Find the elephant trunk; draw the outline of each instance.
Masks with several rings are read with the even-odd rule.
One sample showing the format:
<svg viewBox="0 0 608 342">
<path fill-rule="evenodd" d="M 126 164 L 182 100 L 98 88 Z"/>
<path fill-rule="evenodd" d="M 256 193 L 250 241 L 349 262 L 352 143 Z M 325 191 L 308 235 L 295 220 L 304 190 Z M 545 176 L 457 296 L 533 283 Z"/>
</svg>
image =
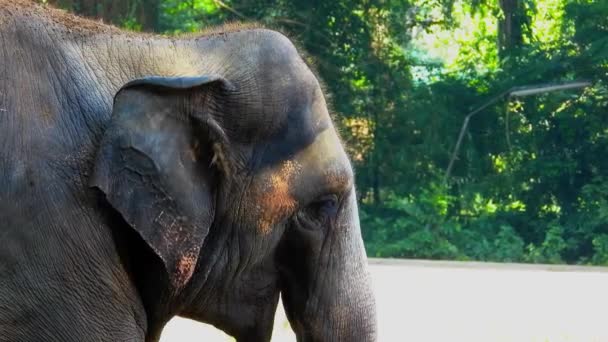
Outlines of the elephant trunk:
<svg viewBox="0 0 608 342">
<path fill-rule="evenodd" d="M 351 270 L 352 274 L 344 275 L 336 281 L 339 285 L 330 287 L 329 291 L 317 295 L 313 294 L 313 298 L 318 298 L 318 304 L 311 302 L 307 314 L 312 324 L 311 329 L 295 329 L 299 341 L 376 341 L 376 320 L 375 303 L 368 274 L 365 265 L 359 265 Z M 332 279 L 327 281 L 331 283 Z"/>
<path fill-rule="evenodd" d="M 299 341 L 376 341 L 376 319 L 375 302 L 367 262 L 360 231 L 356 200 L 353 192 L 345 201 L 342 209 L 323 239 L 322 247 L 315 251 L 305 246 L 299 246 L 295 243 L 291 243 L 290 254 L 299 256 L 291 260 L 300 260 L 296 266 L 305 271 L 300 274 L 286 274 L 283 292 L 283 301 L 287 315 Z M 311 236 L 290 238 L 297 241 L 309 241 Z M 315 234 L 319 232 L 300 232 L 300 234 Z"/>
</svg>

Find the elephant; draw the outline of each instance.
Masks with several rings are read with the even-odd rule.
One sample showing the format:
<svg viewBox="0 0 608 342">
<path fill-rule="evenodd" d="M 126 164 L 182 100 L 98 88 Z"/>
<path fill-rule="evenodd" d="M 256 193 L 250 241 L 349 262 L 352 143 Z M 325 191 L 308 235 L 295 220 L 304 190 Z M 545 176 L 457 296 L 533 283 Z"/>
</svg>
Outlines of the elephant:
<svg viewBox="0 0 608 342">
<path fill-rule="evenodd" d="M 232 25 L 197 34 L 169 36 L 130 32 L 25 0 L 0 0 L 0 275 L 0 341 L 158 341 L 163 327 L 172 317 L 180 316 L 214 325 L 240 341 L 270 341 L 279 295 L 298 341 L 376 341 L 376 307 L 359 222 L 353 170 L 331 115 L 318 79 L 291 40 L 279 32 L 253 25 Z"/>
</svg>

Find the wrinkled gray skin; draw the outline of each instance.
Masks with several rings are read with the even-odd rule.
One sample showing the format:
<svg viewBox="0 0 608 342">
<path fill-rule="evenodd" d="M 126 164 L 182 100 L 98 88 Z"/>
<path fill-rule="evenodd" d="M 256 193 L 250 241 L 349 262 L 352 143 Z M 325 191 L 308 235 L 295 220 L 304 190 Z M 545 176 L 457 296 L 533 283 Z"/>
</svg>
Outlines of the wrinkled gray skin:
<svg viewBox="0 0 608 342">
<path fill-rule="evenodd" d="M 300 341 L 374 341 L 376 325 L 374 304 L 359 227 L 351 167 L 331 122 L 319 84 L 288 39 L 278 33 L 262 29 L 229 29 L 223 33 L 179 39 L 135 35 L 24 2 L 0 0 L 0 305 L 0 341 L 157 341 L 165 323 L 176 314 L 214 325 L 242 341 L 269 341 L 278 297 L 282 293 L 288 317 Z"/>
</svg>

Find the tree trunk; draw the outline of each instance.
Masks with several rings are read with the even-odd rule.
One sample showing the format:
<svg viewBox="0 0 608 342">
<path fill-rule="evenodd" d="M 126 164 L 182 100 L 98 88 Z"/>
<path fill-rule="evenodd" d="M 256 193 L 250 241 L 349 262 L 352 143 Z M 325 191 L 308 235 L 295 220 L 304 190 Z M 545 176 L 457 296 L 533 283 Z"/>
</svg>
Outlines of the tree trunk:
<svg viewBox="0 0 608 342">
<path fill-rule="evenodd" d="M 498 20 L 498 49 L 500 58 L 502 59 L 508 56 L 513 49 L 517 49 L 523 45 L 524 31 L 525 26 L 528 24 L 529 20 L 522 0 L 499 0 L 499 4 L 503 13 L 503 17 Z"/>
<path fill-rule="evenodd" d="M 160 0 L 142 0 L 139 9 L 138 13 L 137 22 L 141 24 L 144 31 L 150 32 L 154 32 L 159 30 L 159 10 Z"/>
</svg>

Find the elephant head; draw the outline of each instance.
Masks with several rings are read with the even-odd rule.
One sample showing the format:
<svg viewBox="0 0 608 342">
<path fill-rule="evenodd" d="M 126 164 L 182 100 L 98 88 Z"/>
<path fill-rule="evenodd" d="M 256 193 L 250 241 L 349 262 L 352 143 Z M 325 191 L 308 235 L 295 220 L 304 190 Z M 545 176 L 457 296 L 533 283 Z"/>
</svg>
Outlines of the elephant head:
<svg viewBox="0 0 608 342">
<path fill-rule="evenodd" d="M 154 292 L 143 301 L 163 303 L 147 304 L 149 324 L 165 321 L 176 314 L 212 324 L 243 341 L 265 341 L 270 339 L 274 314 L 280 292 L 290 322 L 300 341 L 374 341 L 376 332 L 375 311 L 359 224 L 352 169 L 330 117 L 319 83 L 289 40 L 276 32 L 258 29 L 234 34 L 230 41 L 200 59 L 226 60 L 202 70 L 200 75 L 188 77 L 149 76 L 126 83 L 115 96 L 112 120 L 102 139 L 91 184 L 102 192 L 107 203 L 120 215 L 120 228 L 134 231 L 158 261 L 163 274 L 148 279 L 162 279 L 162 290 L 155 292 L 145 287 L 159 287 L 150 280 L 139 285 L 141 293 Z"/>
</svg>

